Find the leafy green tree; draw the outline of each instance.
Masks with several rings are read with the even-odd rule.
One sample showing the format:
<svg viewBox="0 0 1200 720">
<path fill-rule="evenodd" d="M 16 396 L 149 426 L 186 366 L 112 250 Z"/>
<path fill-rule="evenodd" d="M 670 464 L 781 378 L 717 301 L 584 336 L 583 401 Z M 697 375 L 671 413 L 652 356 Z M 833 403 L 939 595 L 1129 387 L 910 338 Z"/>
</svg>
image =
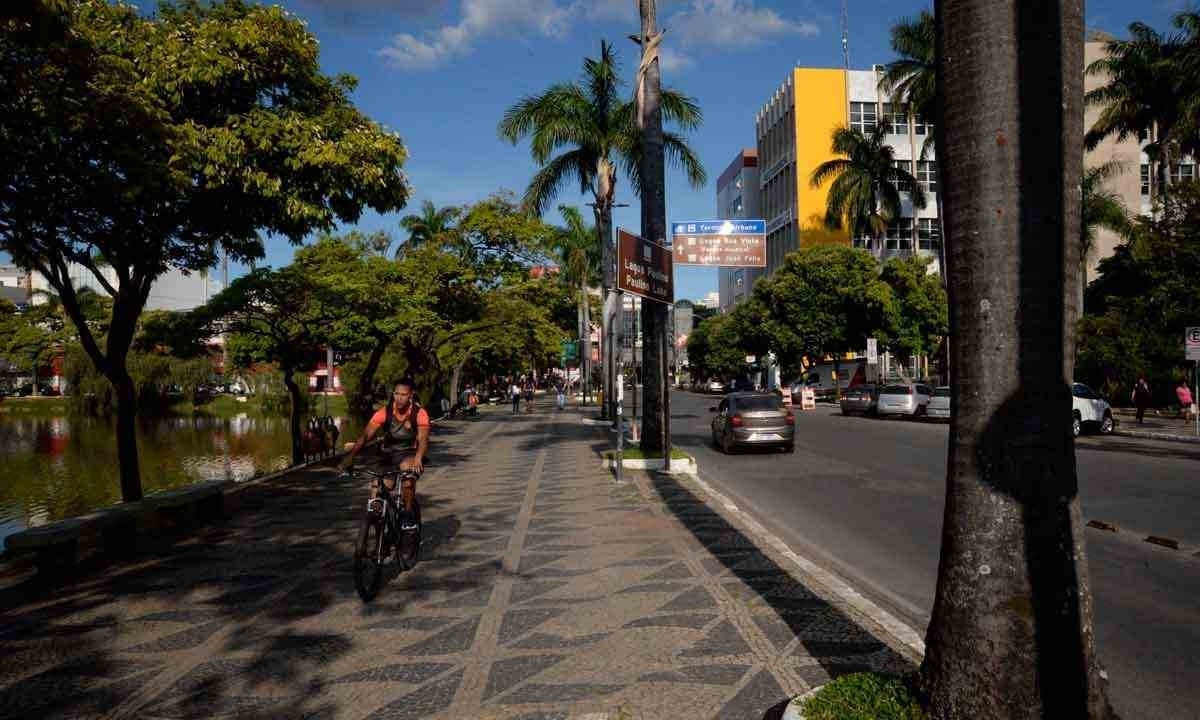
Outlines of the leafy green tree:
<svg viewBox="0 0 1200 720">
<path fill-rule="evenodd" d="M 171 268 L 197 271 L 214 266 L 219 248 L 238 261 L 262 256 L 261 231 L 276 233 L 298 243 L 311 232 L 357 219 L 364 206 L 383 212 L 403 207 L 409 190 L 400 168 L 407 154 L 399 138 L 362 115 L 350 100 L 355 81 L 345 75 L 330 79 L 320 71 L 317 41 L 300 20 L 279 8 L 241 2 L 163 4 L 155 15 L 141 15 L 133 6 L 96 0 L 56 4 L 57 14 L 40 2 L 5 27 L 20 29 L 0 34 L 0 248 L 48 279 L 78 331 L 83 349 L 115 389 L 118 400 L 117 439 L 123 499 L 133 502 L 142 496 L 135 435 L 136 391 L 126 363 L 139 317 L 155 279 Z M 69 273 L 72 263 L 85 267 L 114 301 L 104 346 L 86 323 Z"/>
<path fill-rule="evenodd" d="M 741 348 L 742 340 L 736 320 L 732 315 L 717 315 L 703 321 L 695 327 L 687 342 L 688 356 L 693 376 L 698 379 L 711 378 L 728 379 L 741 373 L 745 367 L 745 351 Z"/>
<path fill-rule="evenodd" d="M 278 366 L 290 398 L 290 426 L 293 464 L 304 462 L 301 444 L 301 417 L 306 405 L 296 374 L 315 360 L 328 339 L 328 328 L 341 318 L 320 298 L 320 290 L 301 266 L 291 265 L 278 270 L 258 269 L 233 281 L 207 304 L 193 312 L 213 327 L 230 334 L 227 351 L 236 366 L 243 367 L 256 363 L 273 363 Z"/>
<path fill-rule="evenodd" d="M 1128 239 L 1098 264 L 1098 276 L 1085 291 L 1086 313 L 1078 325 L 1077 375 L 1092 386 L 1105 388 L 1110 398 L 1124 403 L 1137 376 L 1143 372 L 1164 401 L 1170 402 L 1169 394 L 1164 392 L 1184 369 L 1180 346 L 1186 329 L 1200 314 L 1200 299 L 1189 289 L 1200 270 L 1200 183 L 1192 182 L 1175 185 L 1169 195 L 1157 203 L 1156 219 L 1142 216 L 1131 224 Z"/>
<path fill-rule="evenodd" d="M 815 169 L 810 178 L 810 186 L 817 188 L 832 180 L 828 195 L 824 224 L 831 229 L 845 227 L 854 238 L 868 237 L 874 239 L 881 237 L 889 224 L 901 216 L 900 186 L 910 190 L 914 207 L 923 208 L 926 203 L 925 194 L 911 173 L 895 166 L 894 149 L 885 142 L 889 127 L 887 121 L 880 121 L 868 136 L 855 128 L 839 127 L 832 134 L 832 151 L 840 156 L 824 162 Z"/>
<path fill-rule="evenodd" d="M 868 338 L 888 328 L 895 311 L 891 288 L 880 277 L 877 262 L 871 254 L 860 249 L 832 245 L 805 248 L 789 254 L 770 281 L 756 285 L 755 293 L 766 308 L 774 338 L 772 345 L 777 354 L 795 357 L 801 354 L 812 360 L 831 353 L 836 359 L 848 352 L 862 350 Z"/>
<path fill-rule="evenodd" d="M 948 304 L 946 291 L 937 275 L 929 273 L 929 258 L 913 256 L 905 258 L 893 258 L 884 264 L 879 278 L 891 288 L 893 310 L 890 327 L 886 328 L 886 345 L 903 363 L 913 357 L 932 354 L 949 331 Z"/>
<path fill-rule="evenodd" d="M 407 249 L 430 243 L 441 245 L 445 243 L 447 238 L 452 231 L 454 223 L 461 213 L 461 208 L 449 206 L 438 209 L 431 201 L 427 200 L 422 203 L 421 214 L 408 214 L 401 219 L 400 225 L 409 232 L 406 244 L 397 248 L 397 258 Z"/>
<path fill-rule="evenodd" d="M 524 194 L 524 205 L 540 216 L 546 212 L 565 185 L 577 183 L 580 193 L 591 193 L 604 272 L 602 283 L 605 296 L 616 286 L 612 271 L 612 210 L 614 206 L 618 165 L 622 166 L 636 194 L 641 192 L 640 134 L 632 100 L 622 99 L 618 63 L 610 45 L 602 40 L 599 59 L 585 58 L 583 75 L 579 83 L 557 83 L 541 94 L 523 98 L 507 110 L 499 125 L 500 137 L 514 144 L 529 136 L 533 160 L 541 167 Z M 700 188 L 708 181 L 702 164 L 681 133 L 698 128 L 703 115 L 695 100 L 674 90 L 663 89 L 660 102 L 663 120 L 677 124 L 680 130 L 663 132 L 663 148 L 670 163 L 683 169 L 693 187 Z M 611 350 L 605 338 L 605 387 L 611 390 L 613 367 Z M 606 330 L 611 319 L 602 315 L 602 325 Z M 610 399 L 605 416 L 615 407 Z"/>
</svg>

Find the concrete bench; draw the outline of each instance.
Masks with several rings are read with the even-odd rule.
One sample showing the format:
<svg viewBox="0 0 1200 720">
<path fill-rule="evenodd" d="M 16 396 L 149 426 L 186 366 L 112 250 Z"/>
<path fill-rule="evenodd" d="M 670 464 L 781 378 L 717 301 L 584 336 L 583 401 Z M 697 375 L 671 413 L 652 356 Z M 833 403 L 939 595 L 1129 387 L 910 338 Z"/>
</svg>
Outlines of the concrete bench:
<svg viewBox="0 0 1200 720">
<path fill-rule="evenodd" d="M 24 530 L 9 536 L 4 540 L 7 552 L 15 556 L 30 554 L 35 555 L 35 561 L 40 577 L 57 574 L 74 564 L 78 553 L 79 541 L 87 524 L 82 519 L 74 518 Z"/>
<path fill-rule="evenodd" d="M 224 492 L 234 484 L 230 481 L 222 480 L 195 484 L 153 494 L 145 497 L 142 501 L 157 515 L 157 519 L 165 526 L 171 528 L 181 528 L 198 521 L 206 521 L 220 519 L 224 514 Z"/>
</svg>

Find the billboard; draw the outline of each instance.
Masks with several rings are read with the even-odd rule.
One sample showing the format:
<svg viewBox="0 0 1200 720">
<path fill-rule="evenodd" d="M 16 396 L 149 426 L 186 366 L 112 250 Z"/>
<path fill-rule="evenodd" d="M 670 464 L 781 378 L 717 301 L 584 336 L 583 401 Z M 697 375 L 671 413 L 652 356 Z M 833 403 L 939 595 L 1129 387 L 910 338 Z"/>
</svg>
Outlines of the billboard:
<svg viewBox="0 0 1200 720">
<path fill-rule="evenodd" d="M 618 262 L 617 283 L 618 289 L 638 295 L 644 298 L 669 304 L 674 303 L 673 286 L 673 267 L 671 251 L 665 247 L 618 228 Z"/>
<path fill-rule="evenodd" d="M 700 221 L 684 221 L 671 223 L 672 233 L 672 246 L 675 264 L 688 265 L 736 267 L 766 267 L 766 224 L 764 220 L 704 220 Z"/>
</svg>

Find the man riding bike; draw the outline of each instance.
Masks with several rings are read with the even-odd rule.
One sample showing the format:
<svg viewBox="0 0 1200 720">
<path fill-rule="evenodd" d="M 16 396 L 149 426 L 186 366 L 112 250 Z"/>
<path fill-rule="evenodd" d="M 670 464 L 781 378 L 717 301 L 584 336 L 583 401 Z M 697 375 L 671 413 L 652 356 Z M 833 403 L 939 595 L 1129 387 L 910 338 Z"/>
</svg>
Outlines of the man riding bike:
<svg viewBox="0 0 1200 720">
<path fill-rule="evenodd" d="M 408 531 L 417 529 L 414 511 L 416 478 L 423 470 L 423 461 L 427 453 L 430 430 L 430 419 L 426 410 L 414 401 L 414 381 L 405 378 L 394 385 L 391 399 L 387 405 L 374 413 L 360 437 L 338 467 L 343 471 L 351 467 L 358 452 L 382 429 L 385 435 L 380 451 L 387 457 L 386 464 L 396 466 L 400 471 L 413 471 L 403 476 L 401 491 L 402 506 L 404 511 L 401 515 L 401 530 Z M 394 479 L 385 480 L 389 491 L 394 491 Z M 376 496 L 372 486 L 372 497 Z"/>
</svg>

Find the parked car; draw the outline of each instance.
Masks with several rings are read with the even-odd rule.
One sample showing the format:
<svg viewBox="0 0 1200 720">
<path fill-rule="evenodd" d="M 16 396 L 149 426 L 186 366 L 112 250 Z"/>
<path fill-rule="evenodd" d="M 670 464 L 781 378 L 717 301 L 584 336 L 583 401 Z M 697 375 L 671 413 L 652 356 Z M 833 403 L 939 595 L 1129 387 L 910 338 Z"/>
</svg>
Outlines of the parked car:
<svg viewBox="0 0 1200 720">
<path fill-rule="evenodd" d="M 918 383 L 907 383 L 890 385 L 883 388 L 878 398 L 877 411 L 879 416 L 894 415 L 899 415 L 911 417 L 923 417 L 934 392 L 929 386 Z"/>
<path fill-rule="evenodd" d="M 710 379 L 706 387 L 708 393 L 713 394 L 723 394 L 725 391 L 725 386 L 723 382 L 717 379 Z"/>
<path fill-rule="evenodd" d="M 793 452 L 795 435 L 794 416 L 791 410 L 783 405 L 779 394 L 771 392 L 740 392 L 729 394 L 710 410 L 717 413 L 711 424 L 713 444 L 729 454 L 737 447 L 754 447 L 781 448 L 788 452 Z"/>
<path fill-rule="evenodd" d="M 928 417 L 935 419 L 942 419 L 949 420 L 951 416 L 951 395 L 949 386 L 942 386 L 936 388 L 926 410 Z"/>
<path fill-rule="evenodd" d="M 1096 429 L 1102 434 L 1109 434 L 1114 430 L 1115 424 L 1110 403 L 1100 395 L 1088 386 L 1081 383 L 1073 383 L 1072 387 L 1073 401 L 1073 411 L 1072 430 L 1073 436 L 1078 437 L 1084 429 Z"/>
<path fill-rule="evenodd" d="M 880 386 L 873 384 L 860 384 L 846 389 L 840 399 L 840 405 L 843 416 L 858 413 L 866 415 L 876 415 Z"/>
</svg>

